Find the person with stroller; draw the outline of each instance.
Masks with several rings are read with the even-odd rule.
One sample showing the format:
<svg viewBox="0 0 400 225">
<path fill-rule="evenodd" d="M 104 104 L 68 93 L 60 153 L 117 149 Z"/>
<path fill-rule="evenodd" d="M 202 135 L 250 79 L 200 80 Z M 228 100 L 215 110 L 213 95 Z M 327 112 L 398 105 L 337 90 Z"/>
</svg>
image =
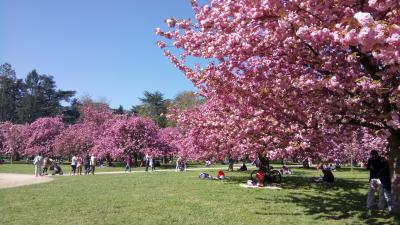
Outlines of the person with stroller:
<svg viewBox="0 0 400 225">
<path fill-rule="evenodd" d="M 48 170 L 50 165 L 50 161 L 48 157 L 45 157 L 43 160 L 43 169 L 42 174 L 44 175 L 48 175 Z"/>
<path fill-rule="evenodd" d="M 54 176 L 58 174 L 61 175 L 63 175 L 63 171 L 61 167 L 60 167 L 58 163 L 55 163 L 53 167 L 52 177 L 53 176 Z"/>
</svg>

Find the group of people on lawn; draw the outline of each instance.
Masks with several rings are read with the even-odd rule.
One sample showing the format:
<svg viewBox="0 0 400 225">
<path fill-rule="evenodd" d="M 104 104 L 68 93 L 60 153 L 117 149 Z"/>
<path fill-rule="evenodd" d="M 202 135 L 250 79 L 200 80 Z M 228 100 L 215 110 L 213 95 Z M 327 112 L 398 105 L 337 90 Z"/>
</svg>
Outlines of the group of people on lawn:
<svg viewBox="0 0 400 225">
<path fill-rule="evenodd" d="M 46 156 L 47 157 L 43 157 L 40 153 L 34 158 L 33 163 L 35 167 L 35 176 L 37 177 L 45 175 L 48 175 L 48 170 L 54 171 L 50 175 L 63 175 L 64 173 L 61 166 L 62 163 Z M 96 159 L 95 155 L 91 155 L 87 154 L 84 158 L 77 156 L 72 156 L 70 165 L 71 167 L 71 171 L 70 175 L 82 175 L 83 166 L 85 170 L 85 175 L 94 174 L 96 165 Z"/>
<path fill-rule="evenodd" d="M 385 158 L 379 155 L 378 151 L 374 150 L 370 152 L 370 157 L 368 161 L 367 168 L 370 172 L 370 178 L 367 202 L 367 209 L 373 209 L 374 205 L 374 193 L 378 191 L 379 197 L 378 209 L 383 210 L 386 202 L 390 213 L 392 210 L 391 181 L 389 164 Z M 70 163 L 71 169 L 71 175 L 82 175 L 83 166 L 85 170 L 85 175 L 94 174 L 96 165 L 96 156 L 87 154 L 84 158 L 77 156 L 73 156 Z M 53 170 L 52 175 L 58 174 L 63 175 L 62 169 L 57 161 L 39 154 L 34 159 L 33 163 L 35 167 L 35 175 L 36 177 L 44 175 L 48 175 L 48 169 Z M 322 170 L 323 174 L 316 182 L 324 182 L 333 183 L 335 179 L 332 171 L 334 168 L 322 165 L 318 168 Z M 143 158 L 145 167 L 148 172 L 150 167 L 153 172 L 155 165 L 153 158 L 147 155 Z M 181 171 L 186 171 L 186 161 L 179 157 L 176 162 L 176 172 Z M 131 171 L 133 164 L 133 158 L 129 155 L 126 160 L 126 164 L 125 171 Z M 280 172 L 283 174 L 292 174 L 291 170 L 285 165 Z M 216 179 L 225 179 L 225 174 L 220 170 Z M 246 171 L 248 167 L 244 164 L 238 171 Z M 204 179 L 209 179 L 208 174 L 201 174 L 200 177 Z"/>
<path fill-rule="evenodd" d="M 146 156 L 141 160 L 140 165 L 140 167 L 145 167 L 145 171 L 147 172 L 150 171 L 154 171 L 156 166 L 157 162 L 154 158 L 148 155 L 144 155 Z M 134 165 L 133 159 L 131 155 L 128 155 L 125 160 L 125 172 L 131 172 Z"/>
</svg>

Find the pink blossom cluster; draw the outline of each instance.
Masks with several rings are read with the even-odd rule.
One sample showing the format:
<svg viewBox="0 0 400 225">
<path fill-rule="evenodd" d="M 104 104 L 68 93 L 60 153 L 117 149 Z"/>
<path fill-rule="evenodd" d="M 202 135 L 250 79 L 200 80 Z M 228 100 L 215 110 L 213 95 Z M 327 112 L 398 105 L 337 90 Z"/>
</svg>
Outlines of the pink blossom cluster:
<svg viewBox="0 0 400 225">
<path fill-rule="evenodd" d="M 266 1 L 256 0 L 221 1 L 211 0 L 202 6 L 195 0 L 192 3 L 196 21 L 168 18 L 165 30 L 158 28 L 155 32 L 163 39 L 161 47 L 166 57 L 192 81 L 207 100 L 206 105 L 193 110 L 181 112 L 178 121 L 178 128 L 181 132 L 183 152 L 193 158 L 212 158 L 253 156 L 261 153 L 272 158 L 312 156 L 320 160 L 354 157 L 361 160 L 368 156 L 369 151 L 376 148 L 383 152 L 392 149 L 398 154 L 398 145 L 393 140 L 400 138 L 399 108 L 400 104 L 400 21 L 398 0 L 343 1 L 295 0 L 290 1 L 270 0 Z M 186 57 L 201 59 L 198 64 L 186 63 Z M 186 26 L 178 26 L 178 21 L 185 22 Z M 169 50 L 167 46 L 173 46 L 174 51 Z M 172 54 L 179 51 L 179 56 Z"/>
</svg>

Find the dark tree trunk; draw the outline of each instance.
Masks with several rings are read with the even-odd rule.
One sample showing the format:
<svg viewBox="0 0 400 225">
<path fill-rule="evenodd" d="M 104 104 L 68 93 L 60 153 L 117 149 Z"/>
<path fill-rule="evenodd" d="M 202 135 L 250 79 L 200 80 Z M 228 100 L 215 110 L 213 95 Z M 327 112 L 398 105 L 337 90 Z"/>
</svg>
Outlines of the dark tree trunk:
<svg viewBox="0 0 400 225">
<path fill-rule="evenodd" d="M 388 158 L 390 163 L 392 174 L 392 189 L 394 212 L 398 215 L 400 215 L 400 130 L 395 130 L 397 131 L 392 131 L 390 136 L 388 140 L 389 142 L 389 151 Z"/>
<path fill-rule="evenodd" d="M 134 163 L 135 167 L 138 167 L 138 155 L 136 152 L 132 155 L 134 155 Z"/>
</svg>

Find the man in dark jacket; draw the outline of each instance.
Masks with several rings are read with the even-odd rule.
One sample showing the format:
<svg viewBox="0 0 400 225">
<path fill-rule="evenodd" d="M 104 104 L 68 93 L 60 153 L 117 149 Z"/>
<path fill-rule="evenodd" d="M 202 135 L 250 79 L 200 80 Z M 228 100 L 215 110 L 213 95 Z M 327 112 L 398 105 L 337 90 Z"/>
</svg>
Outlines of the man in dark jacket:
<svg viewBox="0 0 400 225">
<path fill-rule="evenodd" d="M 383 157 L 381 157 L 380 160 L 380 166 L 379 179 L 381 182 L 381 186 L 380 195 L 383 196 L 386 201 L 388 208 L 389 212 L 392 213 L 392 203 L 391 184 L 391 176 L 390 167 L 388 161 Z M 379 209 L 383 210 L 384 206 L 384 204 L 382 208 Z"/>
</svg>

